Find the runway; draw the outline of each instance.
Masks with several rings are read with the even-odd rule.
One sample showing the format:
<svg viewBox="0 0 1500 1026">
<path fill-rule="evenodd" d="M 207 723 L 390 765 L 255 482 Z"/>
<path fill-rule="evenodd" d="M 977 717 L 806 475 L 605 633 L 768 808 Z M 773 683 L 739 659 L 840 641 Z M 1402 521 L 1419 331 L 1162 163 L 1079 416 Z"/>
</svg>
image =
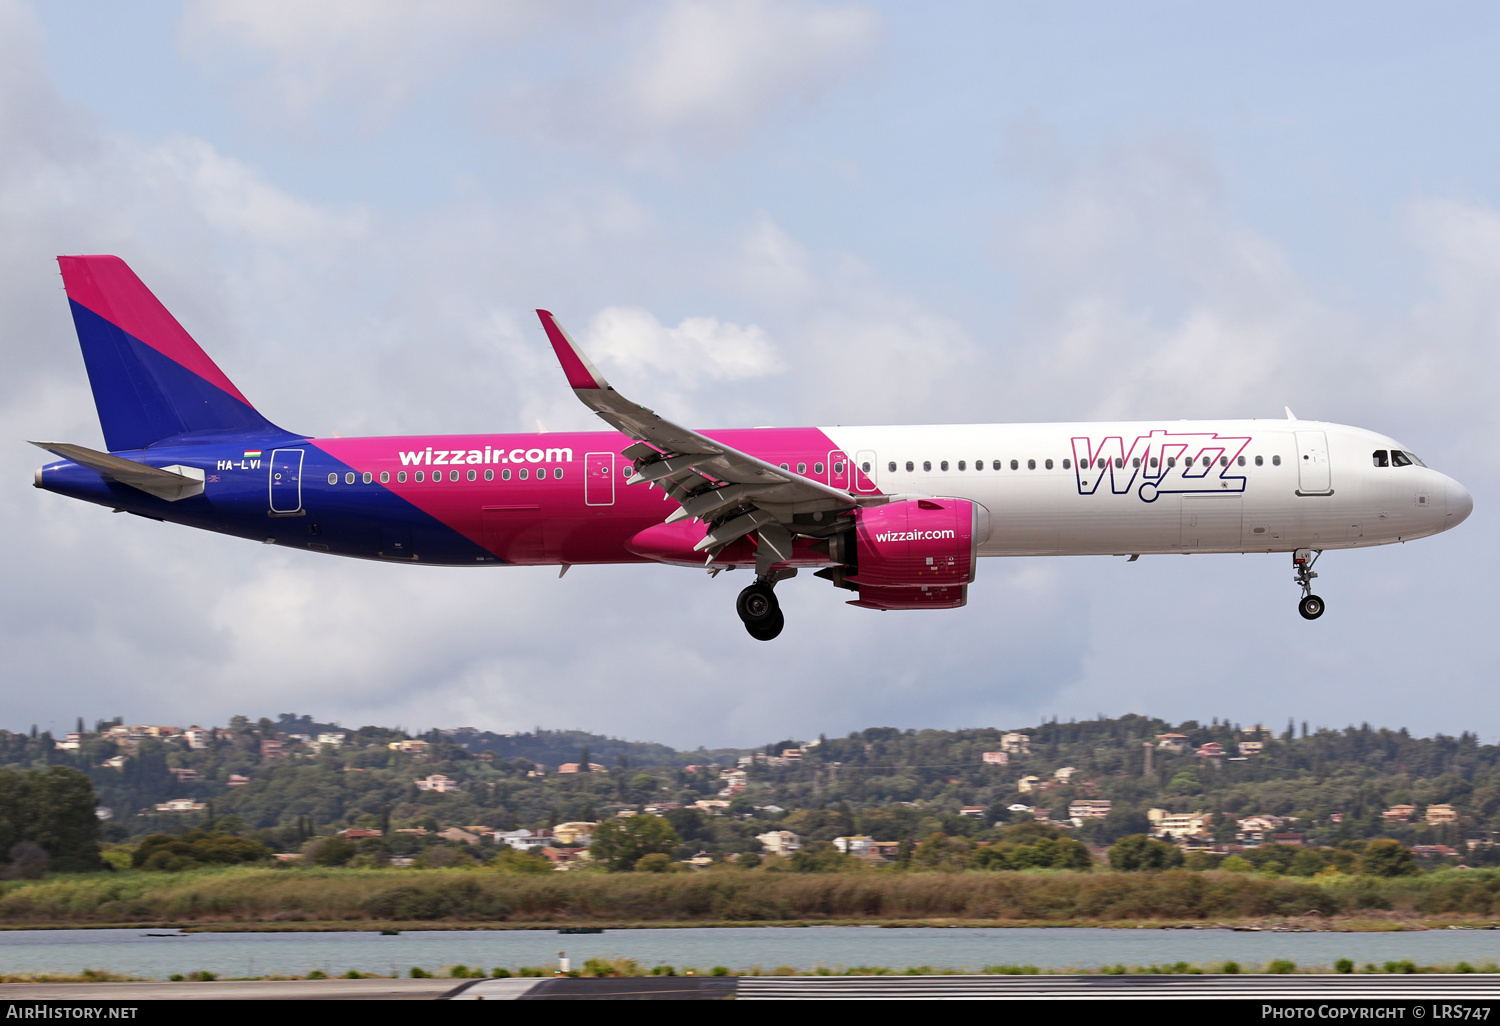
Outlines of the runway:
<svg viewBox="0 0 1500 1026">
<path fill-rule="evenodd" d="M 1245 975 L 1040 975 L 1036 976 L 732 977 L 522 978 L 457 981 L 440 979 L 283 980 L 32 984 L 0 984 L 0 1004 L 126 1004 L 181 1000 L 739 1000 L 1165 1000 L 1283 1001 L 1488 1003 L 1500 1000 L 1500 976 L 1464 974 Z"/>
</svg>

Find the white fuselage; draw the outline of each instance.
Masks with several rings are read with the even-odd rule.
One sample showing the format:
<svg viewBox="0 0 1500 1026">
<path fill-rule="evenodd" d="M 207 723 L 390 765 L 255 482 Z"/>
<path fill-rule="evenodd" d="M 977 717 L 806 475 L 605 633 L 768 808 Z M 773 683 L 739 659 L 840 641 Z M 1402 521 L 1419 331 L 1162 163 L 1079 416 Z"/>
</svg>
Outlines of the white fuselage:
<svg viewBox="0 0 1500 1026">
<path fill-rule="evenodd" d="M 1367 430 L 1313 421 L 1214 421 L 821 428 L 886 493 L 964 498 L 982 505 L 989 515 L 988 532 L 978 549 L 981 555 L 1111 554 L 1317 550 L 1386 544 L 1435 534 L 1459 524 L 1472 510 L 1472 498 L 1458 482 L 1419 463 L 1399 465 L 1409 454 L 1394 440 Z"/>
</svg>

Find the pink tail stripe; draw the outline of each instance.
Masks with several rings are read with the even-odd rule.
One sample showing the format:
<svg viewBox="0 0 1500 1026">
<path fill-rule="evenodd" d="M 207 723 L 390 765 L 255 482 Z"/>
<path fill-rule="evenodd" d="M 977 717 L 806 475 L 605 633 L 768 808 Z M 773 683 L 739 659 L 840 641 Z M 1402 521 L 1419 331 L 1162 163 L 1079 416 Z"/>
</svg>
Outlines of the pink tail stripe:
<svg viewBox="0 0 1500 1026">
<path fill-rule="evenodd" d="M 68 298 L 109 321 L 143 343 L 206 380 L 247 406 L 251 404 L 160 302 L 120 258 L 110 255 L 58 256 Z"/>
</svg>

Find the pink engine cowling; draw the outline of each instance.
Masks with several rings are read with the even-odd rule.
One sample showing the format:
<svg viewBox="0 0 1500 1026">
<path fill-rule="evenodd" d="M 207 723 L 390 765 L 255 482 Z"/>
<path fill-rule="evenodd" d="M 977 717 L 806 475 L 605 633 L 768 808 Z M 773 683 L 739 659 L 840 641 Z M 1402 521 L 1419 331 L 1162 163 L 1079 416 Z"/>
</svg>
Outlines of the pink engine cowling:
<svg viewBox="0 0 1500 1026">
<path fill-rule="evenodd" d="M 955 608 L 966 603 L 966 585 L 975 579 L 979 519 L 977 506 L 970 501 L 944 498 L 911 500 L 858 510 L 854 534 L 853 571 L 845 579 L 859 588 L 858 606 L 882 609 Z"/>
</svg>

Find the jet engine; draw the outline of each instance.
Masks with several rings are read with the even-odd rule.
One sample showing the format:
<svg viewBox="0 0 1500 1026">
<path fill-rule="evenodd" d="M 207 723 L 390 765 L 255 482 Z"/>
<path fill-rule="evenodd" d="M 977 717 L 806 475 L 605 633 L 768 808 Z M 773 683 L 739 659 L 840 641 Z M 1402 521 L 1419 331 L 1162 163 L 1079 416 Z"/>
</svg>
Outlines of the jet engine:
<svg viewBox="0 0 1500 1026">
<path fill-rule="evenodd" d="M 967 500 L 942 498 L 909 500 L 855 510 L 853 527 L 830 538 L 826 546 L 829 559 L 842 565 L 818 572 L 836 585 L 860 593 L 852 605 L 880 609 L 955 608 L 966 604 L 966 585 L 973 581 L 977 564 L 977 547 L 989 533 L 988 512 L 981 505 Z"/>
</svg>

